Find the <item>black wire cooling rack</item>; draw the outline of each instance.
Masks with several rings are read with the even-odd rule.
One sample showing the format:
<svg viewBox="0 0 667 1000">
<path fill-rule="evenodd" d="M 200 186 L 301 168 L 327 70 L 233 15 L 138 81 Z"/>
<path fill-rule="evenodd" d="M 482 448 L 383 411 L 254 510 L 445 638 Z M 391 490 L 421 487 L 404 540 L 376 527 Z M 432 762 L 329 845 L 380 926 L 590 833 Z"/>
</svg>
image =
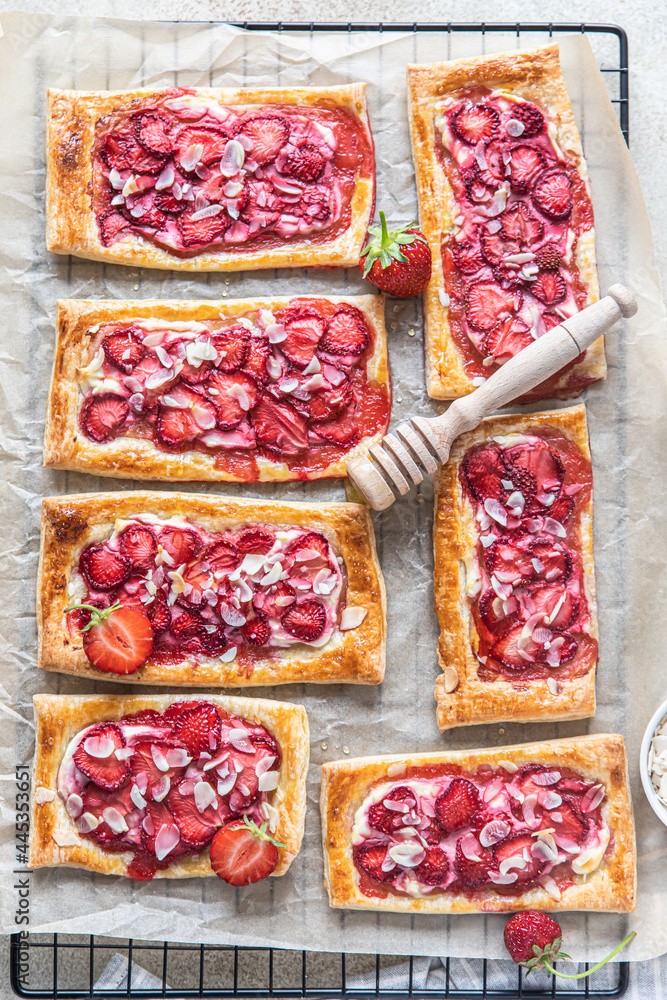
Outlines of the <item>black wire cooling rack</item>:
<svg viewBox="0 0 667 1000">
<path fill-rule="evenodd" d="M 618 963 L 574 984 L 540 974 L 529 979 L 509 961 L 446 959 L 436 975 L 437 986 L 426 989 L 418 985 L 415 966 L 419 959 L 412 957 L 333 954 L 323 955 L 303 951 L 124 940 L 53 934 L 38 935 L 16 934 L 10 938 L 10 979 L 14 994 L 34 1000 L 74 1000 L 78 998 L 126 998 L 147 1000 L 191 998 L 319 997 L 323 1000 L 386 998 L 394 1000 L 421 1000 L 454 997 L 458 1000 L 536 1000 L 552 996 L 562 1000 L 579 1000 L 586 997 L 622 997 L 629 985 L 629 963 Z M 232 22 L 234 26 L 251 31 L 302 32 L 458 33 L 531 35 L 574 33 L 616 37 L 618 48 L 617 65 L 602 67 L 625 140 L 629 139 L 628 39 L 624 29 L 614 24 L 529 22 L 486 23 L 278 22 Z M 123 955 L 129 972 L 121 987 L 95 989 L 95 984 L 113 955 Z M 406 984 L 395 988 L 386 984 L 386 970 L 401 960 L 407 964 Z M 133 963 L 150 971 L 159 985 L 146 988 L 133 973 Z"/>
</svg>

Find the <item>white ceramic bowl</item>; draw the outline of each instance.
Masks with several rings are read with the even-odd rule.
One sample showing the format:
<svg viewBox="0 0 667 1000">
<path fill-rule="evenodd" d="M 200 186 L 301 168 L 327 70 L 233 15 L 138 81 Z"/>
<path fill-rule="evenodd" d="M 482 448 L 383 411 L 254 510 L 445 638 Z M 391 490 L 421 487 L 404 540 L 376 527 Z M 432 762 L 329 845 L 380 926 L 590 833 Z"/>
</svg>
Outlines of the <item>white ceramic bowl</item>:
<svg viewBox="0 0 667 1000">
<path fill-rule="evenodd" d="M 662 823 L 667 827 L 667 809 L 660 801 L 653 786 L 648 766 L 649 752 L 653 736 L 660 723 L 664 721 L 667 716 L 667 700 L 660 705 L 649 722 L 642 741 L 640 756 L 640 772 L 644 791 L 653 810 Z"/>
</svg>

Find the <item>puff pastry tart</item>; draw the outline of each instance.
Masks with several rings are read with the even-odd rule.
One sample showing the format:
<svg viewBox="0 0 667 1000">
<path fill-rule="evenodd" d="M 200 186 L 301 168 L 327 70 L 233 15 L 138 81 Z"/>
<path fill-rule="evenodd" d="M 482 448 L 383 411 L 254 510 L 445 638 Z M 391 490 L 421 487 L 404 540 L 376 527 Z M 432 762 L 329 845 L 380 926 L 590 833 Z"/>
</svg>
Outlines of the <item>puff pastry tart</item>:
<svg viewBox="0 0 667 1000">
<path fill-rule="evenodd" d="M 236 819 L 254 822 L 282 844 L 273 875 L 283 875 L 301 848 L 306 808 L 305 785 L 309 756 L 309 733 L 306 712 L 301 706 L 281 702 L 210 695 L 185 702 L 181 696 L 118 696 L 36 695 L 34 699 L 36 743 L 32 785 L 30 867 L 63 865 L 136 879 L 201 877 L 213 875 L 208 846 L 219 828 Z"/>
<path fill-rule="evenodd" d="M 375 187 L 374 153 L 365 100 L 365 83 L 325 88 L 227 89 L 174 88 L 156 91 L 92 92 L 49 90 L 48 103 L 47 247 L 52 251 L 129 265 L 172 269 L 217 271 L 286 266 L 355 266 L 373 210 Z"/>
<path fill-rule="evenodd" d="M 593 216 L 586 162 L 560 66 L 557 44 L 533 49 L 445 63 L 408 67 L 410 127 L 422 229 L 432 249 L 433 267 L 425 298 L 427 388 L 431 397 L 448 399 L 469 393 L 512 356 L 555 325 L 598 299 Z M 573 397 L 590 383 L 606 376 L 602 338 L 562 371 L 534 389 L 528 398 Z"/>
<path fill-rule="evenodd" d="M 440 914 L 522 910 L 590 910 L 624 912 L 635 909 L 635 836 L 623 737 L 616 735 L 596 735 L 499 748 L 365 758 L 328 763 L 323 766 L 321 803 L 326 885 L 332 907 Z"/>
<path fill-rule="evenodd" d="M 435 570 L 435 608 L 440 624 L 439 659 L 443 672 L 435 685 L 439 727 L 443 730 L 460 724 L 582 718 L 594 715 L 597 624 L 592 537 L 592 476 L 584 405 L 557 412 L 489 417 L 454 443 L 449 461 L 438 476 L 434 528 Z"/>
<path fill-rule="evenodd" d="M 43 502 L 41 554 L 38 590 L 39 664 L 42 668 L 99 679 L 155 684 L 231 687 L 309 681 L 377 684 L 383 680 L 385 660 L 385 593 L 368 510 L 362 504 L 338 503 L 314 505 L 201 496 L 194 494 L 140 492 L 84 495 L 47 499 Z M 116 603 L 143 611 L 151 621 L 153 637 L 147 660 L 132 673 L 102 672 L 88 661 L 86 628 L 92 613 L 84 608 L 64 613 L 77 603 L 106 609 Z"/>
<path fill-rule="evenodd" d="M 389 423 L 391 399 L 382 295 L 353 297 L 305 297 L 223 302 L 104 302 L 63 301 L 58 303 L 57 339 L 45 434 L 44 462 L 54 468 L 84 470 L 115 477 L 163 480 L 272 481 L 345 476 L 348 459 L 382 437 Z"/>
</svg>

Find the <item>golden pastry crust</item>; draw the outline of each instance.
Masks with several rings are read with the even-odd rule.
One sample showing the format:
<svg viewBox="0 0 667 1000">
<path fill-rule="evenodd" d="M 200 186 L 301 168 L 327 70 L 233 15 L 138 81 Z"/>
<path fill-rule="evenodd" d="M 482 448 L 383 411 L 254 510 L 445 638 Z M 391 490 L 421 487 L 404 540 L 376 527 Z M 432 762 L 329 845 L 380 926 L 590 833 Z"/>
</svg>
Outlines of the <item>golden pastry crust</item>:
<svg viewBox="0 0 667 1000">
<path fill-rule="evenodd" d="M 252 250 L 246 253 L 204 252 L 189 258 L 182 258 L 135 236 L 127 236 L 107 248 L 102 244 L 91 202 L 93 172 L 91 154 L 94 142 L 96 122 L 104 116 L 161 96 L 165 92 L 148 90 L 97 92 L 48 89 L 47 161 L 47 248 L 53 252 L 126 265 L 188 271 L 231 271 L 277 267 L 353 266 L 357 264 L 373 208 L 375 186 L 374 167 L 368 177 L 357 173 L 351 204 L 351 219 L 349 227 L 329 241 L 318 244 L 307 239 L 288 241 L 277 247 Z M 372 152 L 373 144 L 367 112 L 364 82 L 330 87 L 235 89 L 200 88 L 189 91 L 187 96 L 245 109 L 273 104 L 292 105 L 296 111 L 301 107 L 340 108 L 360 119 Z"/>
<path fill-rule="evenodd" d="M 322 769 L 321 808 L 326 885 L 331 907 L 431 914 L 512 911 L 529 909 L 628 912 L 634 910 L 636 890 L 636 859 L 635 832 L 624 743 L 621 735 L 595 735 L 490 749 L 384 756 L 326 763 Z M 406 772 L 399 765 L 404 762 L 407 767 L 440 764 L 458 764 L 465 770 L 476 770 L 480 764 L 489 764 L 496 769 L 503 760 L 520 765 L 536 761 L 551 766 L 568 766 L 605 785 L 608 794 L 602 808 L 603 815 L 613 832 L 610 845 L 598 870 L 586 876 L 574 876 L 575 884 L 564 891 L 560 901 L 555 901 L 542 886 L 532 888 L 519 897 L 504 896 L 491 889 L 485 889 L 473 898 L 444 892 L 436 896 L 417 898 L 398 894 L 370 897 L 360 891 L 358 872 L 353 862 L 351 836 L 354 814 L 375 782 L 400 779 Z"/>
<path fill-rule="evenodd" d="M 477 537 L 469 501 L 464 497 L 458 474 L 460 463 L 470 447 L 500 434 L 538 432 L 540 428 L 554 428 L 574 442 L 586 459 L 590 461 L 585 407 L 580 405 L 565 410 L 525 415 L 504 415 L 485 418 L 475 430 L 460 436 L 454 443 L 448 463 L 437 473 L 434 530 L 435 571 L 434 576 L 434 606 L 441 628 L 438 656 L 443 673 L 436 680 L 437 723 L 442 731 L 455 726 L 504 721 L 524 722 L 550 720 L 567 720 L 591 717 L 595 712 L 595 669 L 591 669 L 582 676 L 558 681 L 558 694 L 553 693 L 543 679 L 514 684 L 502 678 L 489 683 L 478 678 L 479 665 L 470 645 L 471 616 L 466 592 L 464 557 L 474 549 Z M 585 591 L 590 611 L 590 625 L 587 630 L 594 639 L 598 638 L 592 531 L 592 498 L 581 514 L 580 539 Z M 449 668 L 458 674 L 458 686 L 448 694 L 445 672 Z"/>
<path fill-rule="evenodd" d="M 44 499 L 37 597 L 37 616 L 39 635 L 38 664 L 42 669 L 73 674 L 95 680 L 104 679 L 123 683 L 213 687 L 241 687 L 302 682 L 380 684 L 385 668 L 386 600 L 384 584 L 376 552 L 373 528 L 367 507 L 351 503 L 311 504 L 250 500 L 187 494 L 142 491 L 130 493 L 91 494 Z M 364 607 L 368 612 L 359 627 L 344 631 L 335 630 L 328 644 L 316 649 L 301 643 L 262 658 L 258 654 L 246 663 L 243 658 L 227 663 L 215 658 L 187 656 L 180 662 L 171 664 L 149 661 L 132 675 L 103 674 L 89 663 L 81 644 L 72 640 L 65 622 L 64 609 L 72 602 L 67 590 L 83 547 L 108 537 L 117 519 L 126 519 L 140 513 L 150 513 L 164 519 L 182 515 L 212 532 L 254 523 L 282 526 L 300 526 L 323 533 L 343 559 L 347 580 L 344 605 Z"/>
<path fill-rule="evenodd" d="M 456 398 L 474 391 L 475 385 L 465 369 L 462 357 L 451 336 L 447 308 L 441 302 L 440 293 L 445 291 L 441 252 L 441 238 L 451 232 L 459 210 L 453 191 L 438 159 L 435 142 L 434 108 L 448 93 L 474 86 L 497 88 L 537 104 L 547 112 L 555 126 L 554 137 L 588 190 L 588 172 L 579 135 L 560 66 L 558 44 L 549 46 L 428 65 L 409 65 L 407 70 L 410 131 L 418 194 L 420 226 L 432 250 L 432 274 L 424 294 L 426 373 L 427 392 L 434 399 Z M 606 376 L 604 340 L 601 336 L 587 351 L 585 359 L 568 371 L 551 394 L 563 397 L 581 394 L 564 387 L 574 373 L 598 381 Z M 599 295 L 595 255 L 594 232 L 592 228 L 579 239 L 576 257 L 581 282 L 588 294 L 588 304 L 597 301 Z"/>
<path fill-rule="evenodd" d="M 185 700 L 182 695 L 35 695 L 34 700 L 35 730 L 35 752 L 32 777 L 30 867 L 67 866 L 128 877 L 128 866 L 133 856 L 131 852 L 115 854 L 105 852 L 91 840 L 80 837 L 57 791 L 57 776 L 61 760 L 70 741 L 81 729 L 99 721 L 113 720 L 148 708 L 163 713 L 171 703 Z M 207 694 L 200 698 L 236 715 L 265 726 L 277 740 L 282 756 L 278 789 L 267 795 L 267 800 L 278 812 L 275 836 L 287 847 L 279 849 L 279 861 L 273 875 L 284 875 L 299 851 L 303 836 L 306 807 L 306 781 L 309 759 L 309 731 L 306 711 L 302 706 L 269 700 Z M 180 859 L 168 868 L 155 874 L 155 878 L 183 878 L 212 876 L 208 847 L 198 855 Z M 62 839 L 76 839 L 76 843 L 60 847 L 54 838 L 54 833 Z"/>
<path fill-rule="evenodd" d="M 369 383 L 385 389 L 391 401 L 383 295 L 348 296 L 328 296 L 212 301 L 169 301 L 147 300 L 133 302 L 61 300 L 57 303 L 56 342 L 45 430 L 44 465 L 58 469 L 93 472 L 97 475 L 144 480 L 185 481 L 246 481 L 243 475 L 219 467 L 213 455 L 194 450 L 175 453 L 160 451 L 149 439 L 124 437 L 101 443 L 87 439 L 79 430 L 80 397 L 77 370 L 94 335 L 90 330 L 101 323 L 153 319 L 168 322 L 202 322 L 234 318 L 256 312 L 259 307 L 278 311 L 297 299 L 318 297 L 336 304 L 349 304 L 362 312 L 375 336 L 374 352 L 367 361 L 366 374 Z M 381 440 L 383 431 L 364 436 L 338 460 L 309 474 L 309 478 L 346 477 L 346 465 L 355 454 L 365 453 L 370 445 Z M 300 478 L 285 462 L 257 456 L 257 481 L 284 481 Z"/>
</svg>

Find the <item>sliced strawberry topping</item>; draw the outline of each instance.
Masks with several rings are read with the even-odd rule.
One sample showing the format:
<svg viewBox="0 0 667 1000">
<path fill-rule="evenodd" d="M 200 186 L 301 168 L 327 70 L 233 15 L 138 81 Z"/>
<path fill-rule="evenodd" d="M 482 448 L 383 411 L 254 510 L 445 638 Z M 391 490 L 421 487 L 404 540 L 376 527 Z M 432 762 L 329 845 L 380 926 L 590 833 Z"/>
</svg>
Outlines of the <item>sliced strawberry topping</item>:
<svg viewBox="0 0 667 1000">
<path fill-rule="evenodd" d="M 497 110 L 490 105 L 482 104 L 471 105 L 466 103 L 451 113 L 450 124 L 453 132 L 460 140 L 470 145 L 476 146 L 480 142 L 485 142 L 493 138 L 497 133 L 500 119 Z"/>
<path fill-rule="evenodd" d="M 144 798 L 159 801 L 163 800 L 170 789 L 172 780 L 175 775 L 181 775 L 190 761 L 190 755 L 172 741 L 149 739 L 137 742 L 133 747 L 134 753 L 130 760 L 133 779 Z"/>
<path fill-rule="evenodd" d="M 535 839 L 529 834 L 518 834 L 507 839 L 493 848 L 494 859 L 499 867 L 502 862 L 512 858 L 517 858 L 517 864 L 510 867 L 507 871 L 518 874 L 515 884 L 523 886 L 534 882 L 546 866 L 546 861 L 534 855 L 531 850 L 535 843 Z"/>
<path fill-rule="evenodd" d="M 167 222 L 165 214 L 159 210 L 151 194 L 145 196 L 134 200 L 131 212 L 129 207 L 122 210 L 129 222 L 135 227 L 162 230 Z"/>
<path fill-rule="evenodd" d="M 144 355 L 146 350 L 142 342 L 132 328 L 127 328 L 106 335 L 102 343 L 103 350 L 109 362 L 127 374 L 131 372 L 134 366 Z"/>
<path fill-rule="evenodd" d="M 326 612 L 322 604 L 315 599 L 308 598 L 297 604 L 292 605 L 282 617 L 281 624 L 284 630 L 297 639 L 304 642 L 313 642 L 321 636 L 326 624 Z"/>
<path fill-rule="evenodd" d="M 251 553 L 266 554 L 273 547 L 274 541 L 273 535 L 268 531 L 261 528 L 248 528 L 239 535 L 236 540 L 236 544 L 240 553 Z"/>
<path fill-rule="evenodd" d="M 430 846 L 426 848 L 426 855 L 423 861 L 417 866 L 413 870 L 415 877 L 422 883 L 428 885 L 437 885 L 441 884 L 446 880 L 449 870 L 449 864 L 446 853 L 439 847 L 435 846 Z"/>
<path fill-rule="evenodd" d="M 187 845 L 183 843 L 172 814 L 165 801 L 158 802 L 148 801 L 146 808 L 146 814 L 142 823 L 141 843 L 143 850 L 151 857 L 157 858 L 158 851 L 161 859 L 157 861 L 156 867 L 161 868 L 168 867 L 170 862 L 187 853 Z M 170 848 L 165 855 L 164 851 L 167 847 Z"/>
<path fill-rule="evenodd" d="M 468 452 L 462 464 L 462 476 L 474 498 L 481 503 L 488 499 L 504 500 L 506 493 L 502 484 L 502 480 L 508 480 L 508 473 L 499 448 L 494 443 Z"/>
<path fill-rule="evenodd" d="M 96 395 L 90 395 L 84 400 L 80 413 L 80 425 L 83 432 L 88 438 L 101 443 L 107 441 L 125 422 L 129 414 L 129 406 L 126 398 L 110 393 L 103 393 Z"/>
<path fill-rule="evenodd" d="M 261 385 L 265 384 L 269 377 L 266 365 L 268 358 L 272 355 L 271 346 L 266 339 L 255 337 L 251 337 L 248 347 L 248 353 L 243 365 L 243 369 Z"/>
<path fill-rule="evenodd" d="M 454 864 L 454 870 L 460 882 L 468 889 L 475 889 L 489 881 L 489 870 L 493 863 L 493 859 L 489 851 L 481 848 L 475 853 L 480 860 L 468 859 L 462 849 L 462 837 L 456 845 Z"/>
<path fill-rule="evenodd" d="M 484 179 L 490 181 L 495 189 L 499 182 L 503 182 L 507 177 L 507 166 L 505 162 L 509 155 L 509 148 L 507 144 L 501 141 L 496 140 L 488 144 L 484 151 L 484 158 L 486 162 L 486 168 L 480 172 L 480 176 Z M 480 168 L 475 164 L 478 170 Z"/>
<path fill-rule="evenodd" d="M 157 553 L 157 541 L 152 531 L 144 525 L 132 524 L 125 528 L 119 535 L 119 545 L 121 553 L 129 559 L 135 569 L 147 570 L 153 568 L 155 557 Z"/>
<path fill-rule="evenodd" d="M 368 813 L 368 823 L 370 827 L 390 835 L 400 828 L 409 825 L 406 817 L 416 806 L 415 792 L 407 786 L 397 786 L 388 793 L 382 801 L 371 806 Z M 387 802 L 401 804 L 401 810 L 391 809 L 386 806 Z"/>
<path fill-rule="evenodd" d="M 521 306 L 521 297 L 520 293 L 502 288 L 494 282 L 477 282 L 468 287 L 466 297 L 466 315 L 471 326 L 478 331 L 485 333 L 491 330 L 503 319 L 513 316 Z"/>
<path fill-rule="evenodd" d="M 502 232 L 494 233 L 490 233 L 484 229 L 481 235 L 481 251 L 485 261 L 494 266 L 500 264 L 504 259 L 508 255 L 516 254 L 521 249 L 518 241 L 509 239 L 504 236 Z"/>
<path fill-rule="evenodd" d="M 340 355 L 360 354 L 367 348 L 369 341 L 368 329 L 362 314 L 354 308 L 344 306 L 337 309 L 327 324 L 320 346 L 321 350 Z"/>
<path fill-rule="evenodd" d="M 339 413 L 352 402 L 352 386 L 348 377 L 341 372 L 341 379 L 337 385 L 326 384 L 321 388 L 314 391 L 306 405 L 308 414 L 314 422 L 330 420 Z"/>
<path fill-rule="evenodd" d="M 216 874 L 230 885 L 243 886 L 255 883 L 271 875 L 277 865 L 279 856 L 277 848 L 266 836 L 260 836 L 258 828 L 255 833 L 238 819 L 229 823 L 217 832 L 211 845 L 210 852 L 211 865 Z"/>
<path fill-rule="evenodd" d="M 324 158 L 317 148 L 310 144 L 303 144 L 282 158 L 278 165 L 281 173 L 307 182 L 317 180 L 324 171 L 325 163 Z"/>
<path fill-rule="evenodd" d="M 124 748 L 126 743 L 122 733 L 118 726 L 112 723 L 106 723 L 93 728 L 79 744 L 74 753 L 74 762 L 82 772 L 99 786 L 107 790 L 114 790 L 120 788 L 127 782 L 130 772 L 130 764 L 126 758 L 119 759 L 115 752 Z"/>
<path fill-rule="evenodd" d="M 203 392 L 185 383 L 177 383 L 162 399 L 159 405 L 156 426 L 156 435 L 161 442 L 168 445 L 177 445 L 193 440 L 205 431 L 214 428 L 218 419 L 218 407 Z"/>
<path fill-rule="evenodd" d="M 554 629 L 563 629 L 571 627 L 579 616 L 580 601 L 576 598 L 566 589 L 561 586 L 548 587 L 538 586 L 531 589 L 529 595 L 531 614 L 543 614 L 545 624 Z"/>
<path fill-rule="evenodd" d="M 544 822 L 550 827 L 555 827 L 557 835 L 571 839 L 576 843 L 581 843 L 585 837 L 588 827 L 588 823 L 581 814 L 576 804 L 577 800 L 572 796 L 563 796 L 563 802 L 557 809 L 552 811 L 544 818 Z"/>
<path fill-rule="evenodd" d="M 172 560 L 175 567 L 188 562 L 197 555 L 201 548 L 201 543 L 199 537 L 195 531 L 189 528 L 168 525 L 162 528 L 158 536 L 158 542 Z"/>
<path fill-rule="evenodd" d="M 218 353 L 217 367 L 224 372 L 232 372 L 243 366 L 248 356 L 250 335 L 248 330 L 239 323 L 217 333 L 213 339 L 213 345 Z"/>
<path fill-rule="evenodd" d="M 495 593 L 492 589 L 488 589 L 479 600 L 478 607 L 479 614 L 486 628 L 493 634 L 504 632 L 517 620 L 519 609 L 518 601 L 514 598 L 511 606 L 513 610 L 505 615 L 504 602 Z"/>
<path fill-rule="evenodd" d="M 128 808 L 132 809 L 132 804 L 129 798 L 129 784 L 126 782 L 122 789 L 110 791 L 99 786 L 91 781 L 82 789 L 81 794 L 83 805 L 83 813 L 89 813 L 98 820 L 98 826 L 87 835 L 106 850 L 115 852 L 127 847 L 127 843 L 122 845 L 121 838 L 123 834 L 122 826 L 126 826 L 123 817 Z M 107 822 L 107 818 L 113 822 L 113 827 Z"/>
<path fill-rule="evenodd" d="M 485 550 L 484 559 L 490 573 L 494 573 L 502 583 L 511 583 L 514 587 L 522 580 L 528 580 L 533 578 L 535 574 L 531 553 L 506 539 L 500 539 Z"/>
<path fill-rule="evenodd" d="M 548 243 L 540 247 L 536 253 L 535 262 L 541 270 L 557 270 L 563 262 L 563 257 L 560 249 L 555 243 Z"/>
<path fill-rule="evenodd" d="M 435 811 L 436 817 L 442 828 L 449 833 L 454 832 L 469 824 L 481 806 L 480 796 L 475 786 L 465 778 L 454 778 L 446 790 L 438 796 L 435 802 Z"/>
<path fill-rule="evenodd" d="M 526 670 L 536 662 L 544 660 L 544 652 L 543 645 L 535 641 L 530 637 L 524 637 L 523 633 L 524 629 L 523 623 L 518 623 L 496 642 L 491 651 L 491 656 L 513 670 Z"/>
<path fill-rule="evenodd" d="M 104 138 L 101 151 L 101 155 L 107 166 L 120 172 L 130 169 L 135 175 L 142 174 L 153 175 L 159 173 L 165 163 L 165 156 L 147 150 L 138 142 L 134 134 L 130 132 L 109 132 Z"/>
<path fill-rule="evenodd" d="M 181 792 L 182 787 L 189 787 L 190 782 L 186 781 L 171 791 L 168 796 L 167 805 L 172 814 L 180 833 L 182 840 L 190 847 L 200 848 L 206 845 L 213 837 L 215 833 L 233 813 L 226 802 L 220 796 L 216 795 L 214 801 L 200 811 L 197 806 L 194 793 L 185 793 Z"/>
<path fill-rule="evenodd" d="M 101 241 L 104 246 L 109 246 L 116 241 L 120 232 L 129 226 L 128 220 L 122 215 L 113 210 L 99 217 L 99 221 Z"/>
<path fill-rule="evenodd" d="M 479 244 L 468 241 L 463 241 L 459 242 L 452 240 L 449 245 L 456 267 L 462 274 L 474 274 L 484 265 L 484 261 Z"/>
<path fill-rule="evenodd" d="M 220 160 L 224 153 L 229 138 L 221 128 L 206 126 L 186 126 L 178 135 L 174 148 L 174 158 L 181 167 L 183 160 L 188 166 L 196 147 L 201 147 L 198 162 L 207 165 Z"/>
<path fill-rule="evenodd" d="M 563 170 L 557 169 L 543 171 L 534 183 L 531 194 L 533 202 L 540 211 L 547 217 L 556 221 L 564 220 L 571 214 L 573 201 L 572 196 L 572 185 L 569 177 Z"/>
<path fill-rule="evenodd" d="M 525 192 L 535 177 L 546 165 L 546 159 L 540 150 L 536 147 L 520 143 L 512 148 L 510 160 L 510 180 L 513 187 L 520 192 Z"/>
<path fill-rule="evenodd" d="M 131 566 L 130 561 L 122 554 L 114 551 L 104 544 L 92 545 L 83 550 L 79 558 L 79 570 L 93 590 L 111 590 L 123 583 L 130 576 Z"/>
<path fill-rule="evenodd" d="M 307 426 L 305 420 L 293 407 L 286 403 L 279 404 L 267 395 L 263 395 L 251 414 L 251 421 L 258 439 L 267 447 L 274 451 L 287 455 L 294 455 L 306 449 L 308 445 Z"/>
<path fill-rule="evenodd" d="M 145 149 L 152 153 L 165 156 L 171 152 L 173 144 L 171 136 L 172 127 L 170 121 L 162 115 L 152 113 L 140 115 L 136 122 L 136 133 L 138 140 Z"/>
<path fill-rule="evenodd" d="M 532 294 L 546 305 L 550 306 L 562 301 L 566 297 L 567 291 L 567 286 L 565 280 L 559 272 L 551 270 L 539 274 L 531 286 Z"/>
<path fill-rule="evenodd" d="M 246 415 L 257 403 L 259 392 L 258 387 L 254 379 L 242 372 L 229 373 L 222 371 L 214 371 L 208 379 L 207 390 L 215 401 L 217 409 L 217 426 L 224 430 L 231 429 L 238 426 L 241 421 Z"/>
<path fill-rule="evenodd" d="M 255 618 L 248 621 L 242 626 L 241 631 L 246 641 L 253 645 L 260 646 L 266 644 L 270 638 L 271 630 L 267 622 L 260 618 Z"/>
<path fill-rule="evenodd" d="M 219 213 L 196 218 L 190 213 L 181 214 L 178 219 L 178 223 L 182 241 L 184 247 L 206 246 L 221 242 L 225 233 L 229 227 L 230 221 L 226 212 L 223 208 Z"/>
<path fill-rule="evenodd" d="M 387 858 L 389 844 L 366 841 L 360 845 L 353 848 L 353 856 L 355 865 L 376 881 L 383 882 L 392 882 L 400 871 L 395 865 L 388 871 L 383 870 L 383 864 Z"/>
<path fill-rule="evenodd" d="M 533 337 L 528 327 L 519 318 L 508 318 L 495 329 L 490 331 L 484 340 L 484 348 L 488 355 L 494 358 L 498 363 L 503 364 L 533 342 Z"/>
<path fill-rule="evenodd" d="M 209 565 L 214 572 L 220 571 L 231 572 L 238 566 L 241 561 L 241 555 L 237 547 L 229 541 L 225 540 L 219 540 L 205 549 L 202 558 L 207 561 Z"/>
<path fill-rule="evenodd" d="M 339 446 L 349 446 L 359 438 L 359 428 L 356 415 L 356 406 L 353 404 L 342 411 L 332 420 L 318 422 L 315 426 L 316 431 L 321 437 Z"/>
<path fill-rule="evenodd" d="M 549 516 L 563 524 L 567 521 L 574 511 L 574 499 L 565 495 L 561 495 L 549 509 Z"/>
<path fill-rule="evenodd" d="M 526 469 L 536 480 L 538 500 L 541 495 L 560 490 L 563 482 L 564 469 L 559 457 L 548 446 L 544 441 L 539 439 L 529 442 L 523 442 L 506 450 L 506 459 L 512 466 Z"/>
<path fill-rule="evenodd" d="M 160 192 L 155 195 L 154 202 L 155 206 L 161 213 L 165 213 L 171 215 L 178 215 L 185 211 L 188 207 L 189 203 L 183 199 L 179 200 L 172 194 Z"/>
<path fill-rule="evenodd" d="M 521 137 L 525 139 L 533 137 L 545 131 L 546 123 L 543 115 L 536 105 L 528 102 L 523 102 L 519 104 L 515 104 L 512 110 L 512 118 L 519 121 L 525 127 Z"/>
<path fill-rule="evenodd" d="M 296 597 L 293 588 L 283 580 L 267 588 L 262 588 L 255 593 L 252 600 L 254 608 L 260 616 L 280 620 L 290 606 L 294 604 Z"/>
<path fill-rule="evenodd" d="M 206 630 L 205 622 L 197 612 L 188 610 L 183 610 L 179 616 L 172 619 L 171 628 L 172 635 L 178 639 L 188 639 L 197 636 L 201 636 Z"/>
<path fill-rule="evenodd" d="M 267 115 L 246 120 L 241 126 L 240 131 L 252 140 L 253 146 L 251 156 L 261 166 L 273 161 L 287 141 L 289 134 L 287 123 L 280 117 Z"/>
<path fill-rule="evenodd" d="M 292 541 L 285 551 L 286 557 L 292 559 L 294 563 L 311 563 L 315 562 L 319 565 L 325 565 L 329 564 L 331 552 L 327 539 L 318 532 L 307 532 Z"/>
<path fill-rule="evenodd" d="M 540 577 L 550 582 L 557 581 L 562 582 L 569 576 L 571 568 L 571 559 L 567 552 L 545 541 L 538 541 L 532 547 L 532 557 L 538 561 L 540 567 L 535 569 Z"/>
<path fill-rule="evenodd" d="M 202 703 L 194 707 L 185 709 L 179 714 L 174 723 L 174 732 L 192 756 L 197 757 L 203 752 L 210 753 L 218 748 L 220 743 L 221 725 L 220 715 L 215 707 L 206 703 Z"/>
<path fill-rule="evenodd" d="M 156 636 L 164 632 L 168 631 L 171 625 L 172 617 L 170 609 L 166 600 L 162 593 L 158 592 L 151 603 L 146 606 L 146 611 L 151 622 L 153 631 Z"/>
<path fill-rule="evenodd" d="M 502 214 L 501 219 L 502 232 L 507 238 L 518 241 L 522 246 L 529 247 L 541 240 L 544 234 L 544 225 L 525 203 L 517 202 L 512 205 Z"/>
<path fill-rule="evenodd" d="M 292 364 L 302 369 L 308 366 L 312 360 L 324 331 L 324 320 L 316 310 L 302 307 L 293 309 L 287 311 L 282 320 L 286 334 L 286 338 L 280 345 L 282 352 Z"/>
</svg>

